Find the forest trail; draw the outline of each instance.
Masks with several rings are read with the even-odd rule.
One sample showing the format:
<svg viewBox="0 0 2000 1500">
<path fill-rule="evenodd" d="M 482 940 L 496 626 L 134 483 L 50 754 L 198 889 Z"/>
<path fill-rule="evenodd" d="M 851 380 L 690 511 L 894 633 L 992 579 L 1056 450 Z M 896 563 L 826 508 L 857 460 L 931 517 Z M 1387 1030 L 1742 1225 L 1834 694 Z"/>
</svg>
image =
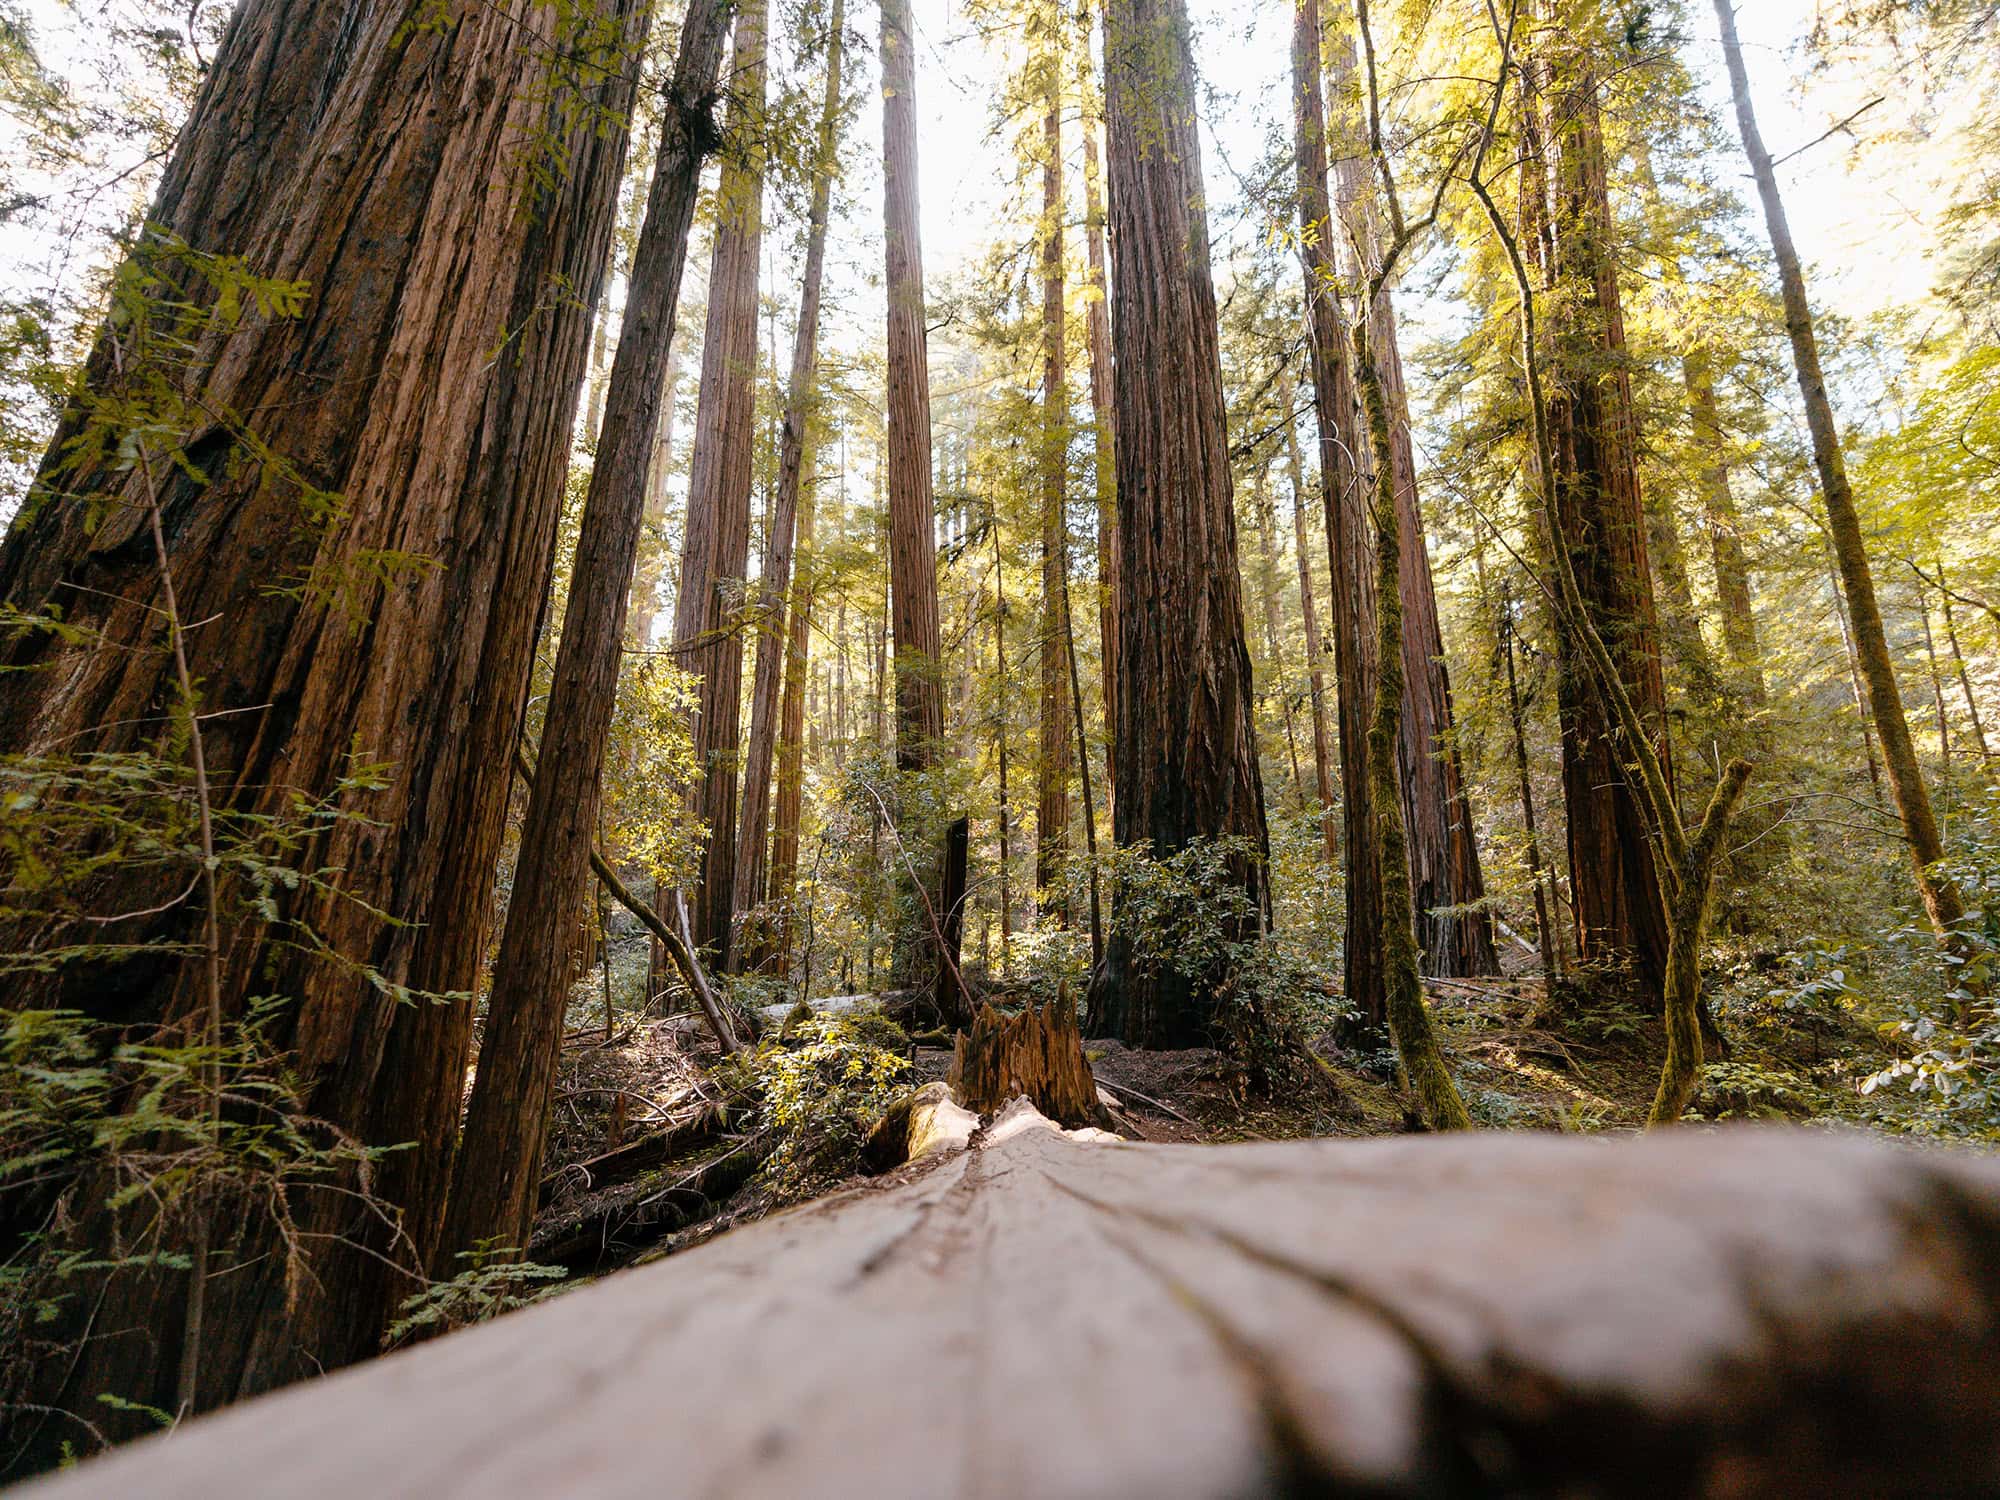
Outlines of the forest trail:
<svg viewBox="0 0 2000 1500">
<path fill-rule="evenodd" d="M 1600 1142 L 1523 1134 L 1207 1146 L 1137 1144 L 1059 1130 L 1019 1101 L 972 1138 L 890 1175 L 494 1323 L 242 1406 L 29 1488 L 45 1500 L 144 1493 L 159 1500 L 244 1494 L 481 1496 L 1041 1496 L 1462 1493 L 1887 1495 L 1969 1493 L 2000 1434 L 2000 1164 L 1968 1155 L 1912 1152 L 1860 1137 L 1755 1126 Z"/>
</svg>

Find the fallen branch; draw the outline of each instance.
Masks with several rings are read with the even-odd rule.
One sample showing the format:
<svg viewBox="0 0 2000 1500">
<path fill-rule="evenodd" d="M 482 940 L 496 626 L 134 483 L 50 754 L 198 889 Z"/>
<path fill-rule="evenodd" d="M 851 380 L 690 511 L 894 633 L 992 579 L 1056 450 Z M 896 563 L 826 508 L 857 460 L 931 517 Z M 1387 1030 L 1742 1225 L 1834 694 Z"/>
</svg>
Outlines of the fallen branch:
<svg viewBox="0 0 2000 1500">
<path fill-rule="evenodd" d="M 742 1052 L 743 1044 L 737 1037 L 688 938 L 669 927 L 660 916 L 631 893 L 595 845 L 590 848 L 590 866 L 609 894 L 637 918 L 664 947 L 692 991 L 725 1056 Z M 513 767 L 531 789 L 534 783 L 534 770 L 523 751 L 517 748 Z M 685 928 L 686 916 L 676 896 L 677 914 Z"/>
</svg>

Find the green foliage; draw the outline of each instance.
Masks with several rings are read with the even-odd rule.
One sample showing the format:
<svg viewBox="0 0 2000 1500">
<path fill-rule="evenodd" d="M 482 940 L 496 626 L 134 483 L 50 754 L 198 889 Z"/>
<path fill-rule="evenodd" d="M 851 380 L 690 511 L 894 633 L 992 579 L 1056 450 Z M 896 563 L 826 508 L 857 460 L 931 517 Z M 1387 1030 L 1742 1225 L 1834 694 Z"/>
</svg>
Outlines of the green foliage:
<svg viewBox="0 0 2000 1500">
<path fill-rule="evenodd" d="M 538 1264 L 517 1259 L 518 1251 L 489 1241 L 456 1256 L 464 1266 L 448 1280 L 435 1282 L 400 1304 L 400 1315 L 383 1334 L 383 1348 L 394 1348 L 417 1337 L 447 1332 L 489 1320 L 504 1313 L 549 1299 L 567 1288 L 557 1284 L 568 1274 L 563 1267 Z"/>
<path fill-rule="evenodd" d="M 910 1069 L 908 1036 L 881 1012 L 864 1010 L 788 1021 L 780 1036 L 762 1042 L 753 1053 L 730 1064 L 731 1081 L 757 1097 L 759 1127 L 776 1134 L 776 1144 L 762 1171 L 762 1179 L 785 1201 L 808 1196 L 854 1171 L 865 1136 L 898 1094 Z"/>
</svg>

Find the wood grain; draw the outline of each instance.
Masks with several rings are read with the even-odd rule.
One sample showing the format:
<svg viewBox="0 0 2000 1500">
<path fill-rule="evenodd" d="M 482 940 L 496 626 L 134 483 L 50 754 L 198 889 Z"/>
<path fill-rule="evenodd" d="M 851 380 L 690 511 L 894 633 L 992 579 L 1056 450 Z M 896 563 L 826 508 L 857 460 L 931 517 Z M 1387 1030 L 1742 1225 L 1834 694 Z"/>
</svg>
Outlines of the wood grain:
<svg viewBox="0 0 2000 1500">
<path fill-rule="evenodd" d="M 1019 1105 L 961 1151 L 489 1325 L 267 1398 L 43 1482 L 35 1497 L 422 1496 L 1228 1496 L 1252 1494 L 1866 1496 L 1991 1493 L 2000 1480 L 2000 1166 L 1986 1158 L 1907 1151 L 1858 1137 L 1748 1128 L 1607 1142 L 1526 1135 L 1200 1147 L 1110 1143 L 1062 1133 Z"/>
</svg>

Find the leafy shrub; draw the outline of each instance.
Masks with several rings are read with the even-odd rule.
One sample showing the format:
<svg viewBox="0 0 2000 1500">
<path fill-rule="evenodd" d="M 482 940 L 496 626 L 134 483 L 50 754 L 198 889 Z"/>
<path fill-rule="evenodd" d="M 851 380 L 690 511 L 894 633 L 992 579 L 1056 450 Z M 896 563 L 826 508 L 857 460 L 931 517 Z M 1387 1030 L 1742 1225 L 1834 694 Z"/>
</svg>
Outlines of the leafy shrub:
<svg viewBox="0 0 2000 1500">
<path fill-rule="evenodd" d="M 854 1171 L 865 1136 L 900 1091 L 910 1067 L 908 1038 L 900 1026 L 876 1010 L 790 1018 L 781 1032 L 732 1065 L 731 1084 L 756 1096 L 759 1125 L 776 1134 L 777 1140 L 762 1170 L 763 1181 L 787 1202 L 806 1197 Z"/>
</svg>

